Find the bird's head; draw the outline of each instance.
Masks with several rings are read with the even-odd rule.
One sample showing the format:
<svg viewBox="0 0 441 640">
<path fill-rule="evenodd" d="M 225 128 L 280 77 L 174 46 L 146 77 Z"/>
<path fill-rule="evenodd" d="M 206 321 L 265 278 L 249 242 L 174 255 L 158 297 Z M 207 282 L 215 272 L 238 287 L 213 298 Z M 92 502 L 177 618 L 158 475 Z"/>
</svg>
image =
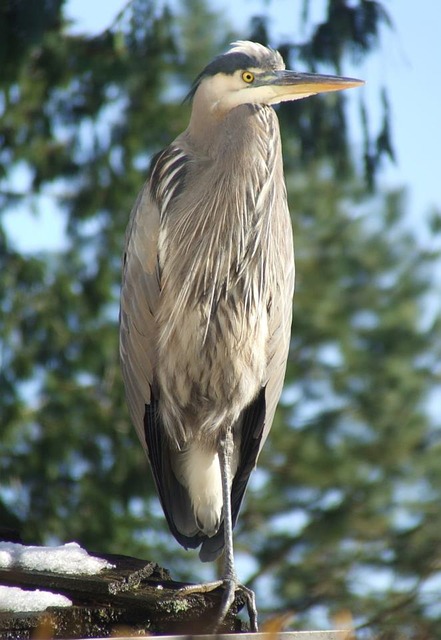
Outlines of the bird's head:
<svg viewBox="0 0 441 640">
<path fill-rule="evenodd" d="M 336 76 L 302 73 L 287 70 L 279 52 L 253 42 L 239 41 L 232 44 L 231 49 L 210 62 L 196 79 L 188 97 L 193 98 L 195 103 L 200 102 L 214 115 L 221 118 L 234 108 L 244 104 L 264 104 L 271 105 L 286 101 L 298 100 L 318 93 L 342 90 L 364 84 L 361 80 Z"/>
</svg>

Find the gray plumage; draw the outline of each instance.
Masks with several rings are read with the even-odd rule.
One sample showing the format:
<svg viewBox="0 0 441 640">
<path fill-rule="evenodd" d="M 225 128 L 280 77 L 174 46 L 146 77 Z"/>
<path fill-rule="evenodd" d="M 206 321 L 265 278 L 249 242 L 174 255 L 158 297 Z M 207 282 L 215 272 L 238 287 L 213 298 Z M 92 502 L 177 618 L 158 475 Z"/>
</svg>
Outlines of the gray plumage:
<svg viewBox="0 0 441 640">
<path fill-rule="evenodd" d="M 269 431 L 282 388 L 289 348 L 294 274 L 293 242 L 283 172 L 278 120 L 271 104 L 356 84 L 333 77 L 304 75 L 286 71 L 280 54 L 255 43 L 239 42 L 227 53 L 219 56 L 199 75 L 191 91 L 192 113 L 188 128 L 153 160 L 149 177 L 134 206 L 127 231 L 121 298 L 121 361 L 129 410 L 140 440 L 148 455 L 160 498 L 171 532 L 184 547 L 201 547 L 200 556 L 203 561 L 216 559 L 224 547 L 222 480 L 218 454 L 228 435 L 232 435 L 232 452 L 228 463 L 231 480 L 231 520 L 234 527 L 247 483 Z"/>
</svg>

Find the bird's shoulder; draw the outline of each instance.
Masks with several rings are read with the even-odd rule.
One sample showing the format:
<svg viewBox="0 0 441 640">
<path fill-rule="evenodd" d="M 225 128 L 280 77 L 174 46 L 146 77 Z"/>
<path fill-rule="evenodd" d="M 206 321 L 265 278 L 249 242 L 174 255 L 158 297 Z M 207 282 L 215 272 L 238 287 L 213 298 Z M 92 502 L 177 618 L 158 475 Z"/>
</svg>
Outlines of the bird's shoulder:
<svg viewBox="0 0 441 640">
<path fill-rule="evenodd" d="M 151 197 L 158 207 L 160 212 L 161 217 L 171 200 L 179 195 L 184 189 L 190 158 L 190 154 L 185 144 L 177 140 L 155 155 L 151 162 L 149 174 L 149 188 Z"/>
</svg>

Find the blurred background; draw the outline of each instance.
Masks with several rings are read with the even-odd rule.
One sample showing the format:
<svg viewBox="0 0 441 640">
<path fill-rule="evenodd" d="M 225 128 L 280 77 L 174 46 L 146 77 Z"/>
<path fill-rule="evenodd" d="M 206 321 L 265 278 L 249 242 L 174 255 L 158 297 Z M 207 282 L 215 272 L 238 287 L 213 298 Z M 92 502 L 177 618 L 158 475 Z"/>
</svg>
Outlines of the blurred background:
<svg viewBox="0 0 441 640">
<path fill-rule="evenodd" d="M 292 611 L 292 629 L 333 628 L 348 620 L 359 629 L 359 638 L 441 638 L 441 364 L 441 241 L 439 33 L 441 4 L 362 0 L 273 0 L 237 3 L 218 0 L 109 0 L 104 4 L 79 0 L 1 0 L 0 15 L 0 526 L 19 530 L 26 543 L 79 542 L 91 550 L 135 555 L 163 564 L 176 579 L 199 580 L 214 577 L 217 567 L 202 565 L 194 552 L 184 552 L 168 532 L 144 456 L 128 419 L 118 361 L 118 297 L 124 232 L 132 204 L 148 173 L 151 157 L 187 127 L 190 105 L 182 102 L 199 70 L 234 39 L 250 39 L 279 48 L 289 68 L 358 77 L 368 81 L 364 88 L 282 105 L 277 110 L 281 124 L 286 178 L 295 237 L 297 275 L 291 351 L 284 393 L 271 434 L 250 485 L 235 535 L 240 578 L 256 591 L 261 618 Z"/>
</svg>

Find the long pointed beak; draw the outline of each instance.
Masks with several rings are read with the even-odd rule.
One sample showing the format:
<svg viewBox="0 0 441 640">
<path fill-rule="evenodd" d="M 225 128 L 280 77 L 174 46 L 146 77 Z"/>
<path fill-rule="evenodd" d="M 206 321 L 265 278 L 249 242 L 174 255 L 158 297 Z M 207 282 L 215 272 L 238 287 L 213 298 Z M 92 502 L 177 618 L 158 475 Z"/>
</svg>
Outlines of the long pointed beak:
<svg viewBox="0 0 441 640">
<path fill-rule="evenodd" d="M 357 79 L 337 76 L 316 74 L 302 73 L 286 70 L 280 70 L 275 72 L 268 84 L 273 88 L 274 94 L 274 103 L 283 101 L 300 99 L 312 95 L 325 92 L 338 91 L 363 85 L 364 81 Z"/>
</svg>

